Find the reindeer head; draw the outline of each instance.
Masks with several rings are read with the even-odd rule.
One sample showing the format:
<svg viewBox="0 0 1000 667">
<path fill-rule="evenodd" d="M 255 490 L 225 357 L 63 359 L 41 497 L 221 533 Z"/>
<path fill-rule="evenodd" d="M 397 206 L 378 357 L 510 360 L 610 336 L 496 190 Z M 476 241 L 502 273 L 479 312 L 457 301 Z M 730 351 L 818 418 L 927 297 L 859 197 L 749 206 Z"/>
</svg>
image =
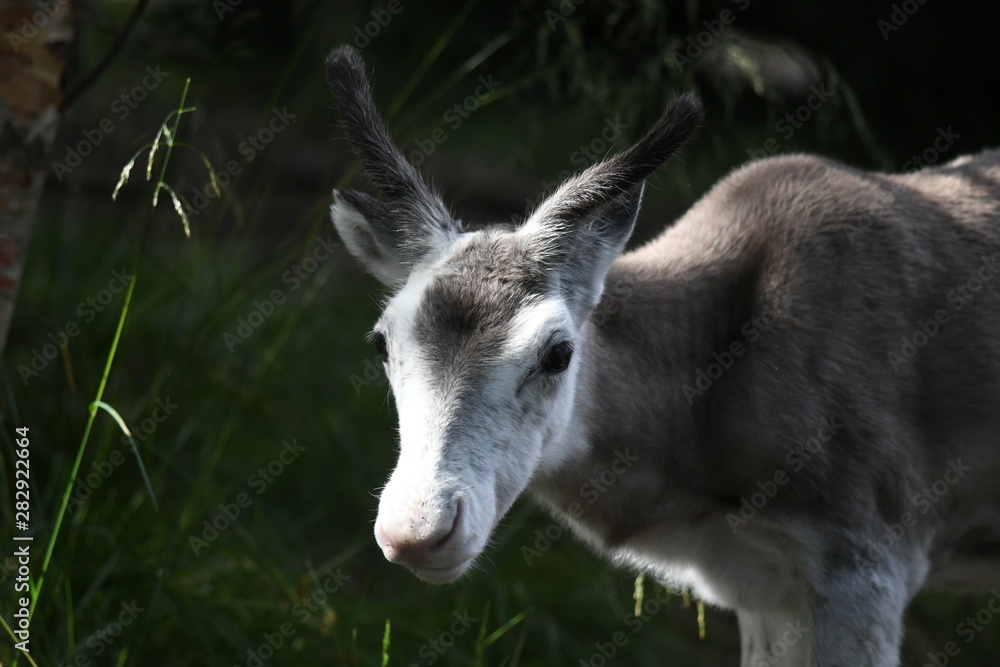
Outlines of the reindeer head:
<svg viewBox="0 0 1000 667">
<path fill-rule="evenodd" d="M 384 201 L 350 190 L 335 191 L 331 217 L 346 246 L 363 266 L 394 292 L 371 335 L 385 366 L 398 409 L 400 445 L 399 461 L 382 493 L 375 528 L 377 541 L 388 560 L 406 565 L 420 578 L 437 584 L 460 578 L 485 546 L 493 528 L 535 476 L 553 471 L 584 443 L 571 435 L 577 381 L 590 315 L 601 298 L 606 274 L 631 234 L 640 205 L 644 180 L 690 137 L 700 120 L 700 105 L 693 96 L 680 97 L 633 147 L 563 183 L 519 228 L 466 231 L 395 146 L 375 106 L 361 58 L 351 47 L 339 47 L 328 56 L 325 69 L 349 138 L 367 176 Z"/>
</svg>

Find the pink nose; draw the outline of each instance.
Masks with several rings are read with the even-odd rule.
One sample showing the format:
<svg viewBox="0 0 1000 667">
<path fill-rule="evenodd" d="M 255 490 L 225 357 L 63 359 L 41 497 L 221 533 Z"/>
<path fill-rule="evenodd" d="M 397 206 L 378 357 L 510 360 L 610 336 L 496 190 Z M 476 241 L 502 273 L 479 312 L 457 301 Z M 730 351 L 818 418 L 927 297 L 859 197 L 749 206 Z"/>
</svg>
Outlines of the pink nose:
<svg viewBox="0 0 1000 667">
<path fill-rule="evenodd" d="M 463 503 L 458 499 L 453 513 L 443 512 L 429 520 L 422 517 L 399 515 L 384 517 L 380 515 L 376 523 L 376 539 L 388 561 L 418 568 L 432 568 L 439 565 L 441 559 L 446 557 L 449 546 L 459 532 L 463 515 Z"/>
</svg>

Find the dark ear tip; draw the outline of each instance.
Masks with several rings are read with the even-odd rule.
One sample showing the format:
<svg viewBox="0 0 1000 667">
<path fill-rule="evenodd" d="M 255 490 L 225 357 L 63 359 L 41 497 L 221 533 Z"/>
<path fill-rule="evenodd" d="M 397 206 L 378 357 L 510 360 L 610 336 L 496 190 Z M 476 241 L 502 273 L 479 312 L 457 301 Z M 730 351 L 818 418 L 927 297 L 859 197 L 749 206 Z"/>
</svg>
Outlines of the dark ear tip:
<svg viewBox="0 0 1000 667">
<path fill-rule="evenodd" d="M 686 92 L 677 98 L 670 107 L 670 112 L 682 117 L 691 117 L 700 120 L 704 112 L 704 108 L 700 100 L 696 94 L 691 92 Z"/>
<path fill-rule="evenodd" d="M 334 190 L 334 198 L 337 200 L 343 201 L 357 208 L 359 203 L 363 199 L 364 195 L 356 190 L 343 188 L 345 189 L 338 189 Z"/>
<path fill-rule="evenodd" d="M 346 77 L 357 78 L 364 78 L 364 61 L 357 49 L 348 43 L 332 49 L 325 59 L 325 65 L 328 82 L 333 84 L 342 80 Z"/>
<path fill-rule="evenodd" d="M 345 202 L 360 212 L 371 220 L 378 220 L 387 219 L 391 216 L 388 207 L 377 199 L 358 190 L 352 189 L 339 189 L 334 191 L 334 197 L 336 201 L 341 201 Z"/>
<path fill-rule="evenodd" d="M 650 131 L 649 136 L 666 139 L 676 147 L 690 140 L 701 124 L 703 116 L 703 105 L 694 93 L 688 92 L 679 96 L 666 109 L 658 122 Z"/>
</svg>

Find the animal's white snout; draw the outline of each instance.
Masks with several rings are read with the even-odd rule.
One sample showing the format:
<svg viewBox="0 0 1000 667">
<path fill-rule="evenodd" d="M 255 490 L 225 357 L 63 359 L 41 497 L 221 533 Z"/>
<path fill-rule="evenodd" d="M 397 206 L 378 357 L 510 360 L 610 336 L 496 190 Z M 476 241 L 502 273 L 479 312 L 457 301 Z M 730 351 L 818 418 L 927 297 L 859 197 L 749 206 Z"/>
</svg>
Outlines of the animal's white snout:
<svg viewBox="0 0 1000 667">
<path fill-rule="evenodd" d="M 446 583 L 454 580 L 462 575 L 479 550 L 471 541 L 468 529 L 468 501 L 459 495 L 443 506 L 425 502 L 414 503 L 411 507 L 387 506 L 383 501 L 375 527 L 376 540 L 388 561 L 406 566 L 422 578 L 433 583 Z"/>
<path fill-rule="evenodd" d="M 391 513 L 387 517 L 380 516 L 376 523 L 376 538 L 388 561 L 416 565 L 420 565 L 421 561 L 446 548 L 458 530 L 462 511 L 461 500 L 457 500 L 453 512 L 439 512 L 429 517 L 421 513 L 413 514 L 405 512 Z"/>
</svg>

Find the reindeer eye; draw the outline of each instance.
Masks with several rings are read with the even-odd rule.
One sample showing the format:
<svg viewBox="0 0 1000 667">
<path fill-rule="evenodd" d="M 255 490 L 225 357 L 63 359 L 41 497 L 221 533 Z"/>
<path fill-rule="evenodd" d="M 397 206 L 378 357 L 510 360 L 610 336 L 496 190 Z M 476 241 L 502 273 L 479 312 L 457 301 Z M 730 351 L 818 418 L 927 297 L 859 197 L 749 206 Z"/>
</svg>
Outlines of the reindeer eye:
<svg viewBox="0 0 1000 667">
<path fill-rule="evenodd" d="M 388 357 L 387 343 L 385 335 L 380 332 L 376 332 L 373 336 L 373 342 L 378 353 L 382 359 L 383 362 L 387 361 Z"/>
<path fill-rule="evenodd" d="M 548 350 L 542 362 L 541 369 L 547 373 L 559 373 L 565 370 L 569 365 L 573 350 L 569 342 L 562 341 L 555 344 Z"/>
</svg>

